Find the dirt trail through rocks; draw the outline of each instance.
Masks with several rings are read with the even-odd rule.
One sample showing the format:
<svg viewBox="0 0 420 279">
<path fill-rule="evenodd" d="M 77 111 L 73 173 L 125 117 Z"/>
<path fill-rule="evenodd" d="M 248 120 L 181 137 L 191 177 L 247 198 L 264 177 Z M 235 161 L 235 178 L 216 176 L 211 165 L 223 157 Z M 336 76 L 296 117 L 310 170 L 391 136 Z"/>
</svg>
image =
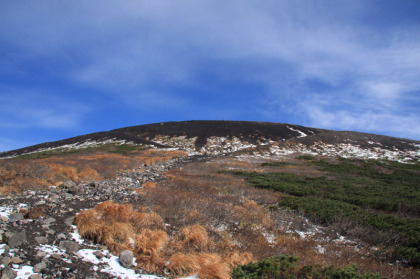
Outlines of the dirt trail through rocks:
<svg viewBox="0 0 420 279">
<path fill-rule="evenodd" d="M 143 167 L 121 173 L 114 179 L 86 184 L 76 184 L 70 181 L 65 182 L 59 187 L 51 187 L 47 189 L 27 192 L 20 194 L 12 193 L 5 198 L 0 199 L 0 242 L 0 268 L 5 278 L 12 278 L 16 275 L 21 278 L 117 278 L 116 274 L 109 271 L 112 261 L 120 266 L 117 259 L 108 252 L 106 248 L 80 239 L 73 224 L 73 220 L 76 214 L 82 210 L 92 208 L 97 204 L 106 200 L 112 200 L 117 203 L 136 202 L 140 197 L 134 190 L 142 187 L 145 182 L 157 182 L 164 179 L 162 172 L 175 168 L 179 168 L 187 163 L 207 160 L 212 157 L 200 156 L 192 156 L 160 162 L 148 167 Z M 88 260 L 87 249 L 95 256 L 93 260 Z"/>
</svg>

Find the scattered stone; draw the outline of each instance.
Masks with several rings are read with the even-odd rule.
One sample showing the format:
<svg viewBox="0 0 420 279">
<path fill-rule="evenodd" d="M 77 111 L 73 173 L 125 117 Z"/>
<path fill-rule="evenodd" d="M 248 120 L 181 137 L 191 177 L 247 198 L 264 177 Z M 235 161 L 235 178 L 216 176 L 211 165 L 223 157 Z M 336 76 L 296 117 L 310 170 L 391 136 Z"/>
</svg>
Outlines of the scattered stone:
<svg viewBox="0 0 420 279">
<path fill-rule="evenodd" d="M 29 276 L 29 279 L 42 279 L 42 276 L 39 274 L 33 274 Z"/>
<path fill-rule="evenodd" d="M 57 239 L 60 240 L 66 239 L 66 235 L 63 233 L 61 233 L 57 235 Z"/>
<path fill-rule="evenodd" d="M 62 240 L 64 241 L 60 241 L 59 246 L 60 249 L 65 250 L 66 250 L 67 253 L 70 253 L 79 251 L 79 244 L 73 241 L 72 241 Z"/>
<path fill-rule="evenodd" d="M 6 222 L 8 222 L 8 217 L 6 216 L 2 216 L 0 217 L 1 221 Z"/>
<path fill-rule="evenodd" d="M 12 257 L 11 259 L 11 263 L 15 264 L 19 264 L 23 263 L 22 259 L 19 257 Z"/>
<path fill-rule="evenodd" d="M 65 220 L 65 224 L 69 226 L 72 226 L 74 221 L 74 217 L 70 217 L 66 219 Z"/>
<path fill-rule="evenodd" d="M 71 187 L 76 186 L 76 183 L 70 180 L 66 180 L 68 181 L 64 181 L 59 187 L 63 189 L 67 189 Z"/>
<path fill-rule="evenodd" d="M 55 231 L 51 229 L 49 230 L 47 230 L 46 233 L 49 234 L 54 235 L 55 233 Z"/>
<path fill-rule="evenodd" d="M 15 248 L 27 242 L 26 233 L 24 232 L 20 232 L 16 233 L 13 233 L 9 239 L 8 240 L 8 244 L 10 248 Z"/>
<path fill-rule="evenodd" d="M 20 213 L 13 213 L 9 215 L 9 222 L 14 222 L 18 221 L 23 220 L 23 215 Z"/>
<path fill-rule="evenodd" d="M 40 258 L 44 258 L 47 254 L 46 253 L 42 251 L 38 251 L 36 255 L 36 257 Z"/>
<path fill-rule="evenodd" d="M 52 254 L 51 257 L 55 259 L 61 259 L 61 255 L 59 254 Z"/>
<path fill-rule="evenodd" d="M 56 219 L 49 217 L 51 218 L 48 218 L 42 221 L 44 222 L 41 222 L 45 225 L 49 226 L 50 224 L 56 221 Z"/>
<path fill-rule="evenodd" d="M 10 247 L 8 245 L 4 244 L 0 247 L 0 249 L 4 250 L 3 254 L 2 252 L 1 255 L 5 255 L 9 253 L 10 249 Z"/>
<path fill-rule="evenodd" d="M 98 251 L 93 252 L 93 256 L 94 254 L 98 259 L 102 259 L 104 255 L 103 255 L 101 251 L 98 250 Z"/>
<path fill-rule="evenodd" d="M 37 264 L 33 267 L 33 272 L 38 273 L 43 271 L 41 270 L 43 270 L 47 267 L 45 263 L 43 262 L 41 262 Z"/>
<path fill-rule="evenodd" d="M 0 260 L 0 264 L 3 265 L 7 266 L 11 262 L 11 258 L 9 257 L 4 257 Z"/>
<path fill-rule="evenodd" d="M 35 237 L 35 240 L 40 244 L 47 244 L 48 242 L 48 238 L 43 236 L 38 236 L 40 237 Z"/>
<path fill-rule="evenodd" d="M 1 279 L 12 279 L 16 278 L 17 274 L 15 271 L 8 266 L 7 266 L 3 269 L 2 274 L 2 275 Z"/>
<path fill-rule="evenodd" d="M 15 191 L 11 191 L 8 195 L 7 197 L 9 198 L 13 198 L 17 196 L 17 192 Z"/>
<path fill-rule="evenodd" d="M 134 256 L 132 251 L 128 250 L 125 250 L 121 252 L 119 256 L 119 261 L 121 265 L 127 268 L 131 268 L 133 264 L 133 262 Z"/>
</svg>

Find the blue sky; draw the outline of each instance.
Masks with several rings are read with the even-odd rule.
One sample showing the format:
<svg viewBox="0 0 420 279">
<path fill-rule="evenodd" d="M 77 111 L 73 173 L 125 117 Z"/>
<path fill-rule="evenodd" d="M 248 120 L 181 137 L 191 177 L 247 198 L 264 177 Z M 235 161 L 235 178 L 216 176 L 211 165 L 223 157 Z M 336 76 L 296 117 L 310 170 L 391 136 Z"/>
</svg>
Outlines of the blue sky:
<svg viewBox="0 0 420 279">
<path fill-rule="evenodd" d="M 252 1 L 248 0 L 218 1 L 159 1 L 108 1 L 104 0 L 74 1 L 23 1 L 1 0 L 0 6 L 0 151 L 8 150 L 83 134 L 128 126 L 167 121 L 202 119 L 251 120 L 289 123 L 328 129 L 362 131 L 420 140 L 420 0 L 391 1 L 384 0 L 318 1 Z"/>
</svg>

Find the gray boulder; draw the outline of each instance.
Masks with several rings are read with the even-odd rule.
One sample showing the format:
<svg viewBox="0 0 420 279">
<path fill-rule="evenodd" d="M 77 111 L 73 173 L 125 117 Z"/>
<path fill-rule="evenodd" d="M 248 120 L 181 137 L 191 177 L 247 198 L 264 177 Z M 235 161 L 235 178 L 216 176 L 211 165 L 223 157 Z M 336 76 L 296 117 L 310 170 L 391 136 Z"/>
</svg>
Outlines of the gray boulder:
<svg viewBox="0 0 420 279">
<path fill-rule="evenodd" d="M 125 250 L 121 252 L 119 256 L 119 261 L 121 265 L 127 268 L 131 268 L 133 264 L 133 262 L 134 256 L 132 251 L 128 250 Z"/>
<path fill-rule="evenodd" d="M 17 277 L 17 273 L 12 269 L 8 266 L 7 266 L 3 269 L 1 279 L 13 279 Z"/>
<path fill-rule="evenodd" d="M 13 213 L 9 215 L 8 220 L 10 222 L 14 222 L 18 221 L 23 220 L 23 215 L 19 213 Z"/>
<path fill-rule="evenodd" d="M 42 270 L 43 270 L 47 267 L 45 263 L 43 262 L 41 262 L 37 264 L 33 267 L 33 272 L 38 273 L 42 272 Z"/>
<path fill-rule="evenodd" d="M 70 253 L 79 251 L 80 248 L 78 243 L 77 243 L 73 241 L 64 240 L 59 242 L 59 248 L 66 251 L 66 253 L 70 254 Z"/>
<path fill-rule="evenodd" d="M 13 233 L 9 239 L 8 240 L 8 246 L 11 248 L 15 248 L 27 242 L 26 233 L 24 232 L 16 232 L 18 233 Z"/>
</svg>

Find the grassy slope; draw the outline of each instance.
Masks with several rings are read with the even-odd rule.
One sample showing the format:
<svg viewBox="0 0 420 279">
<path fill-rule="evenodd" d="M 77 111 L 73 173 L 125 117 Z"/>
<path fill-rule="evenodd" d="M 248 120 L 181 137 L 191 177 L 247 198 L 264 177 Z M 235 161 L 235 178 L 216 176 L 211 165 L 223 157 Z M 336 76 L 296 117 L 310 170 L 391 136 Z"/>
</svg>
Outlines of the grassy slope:
<svg viewBox="0 0 420 279">
<path fill-rule="evenodd" d="M 277 172 L 266 173 L 248 172 L 235 172 L 235 174 L 245 176 L 249 182 L 257 187 L 281 192 L 288 195 L 278 204 L 282 207 L 286 207 L 296 210 L 303 210 L 308 217 L 324 224 L 331 224 L 335 222 L 345 220 L 366 228 L 372 229 L 380 235 L 399 234 L 393 241 L 386 239 L 377 239 L 378 243 L 387 243 L 386 254 L 394 259 L 403 261 L 418 267 L 420 263 L 420 221 L 418 217 L 420 212 L 420 171 L 419 164 L 410 165 L 384 161 L 369 161 L 341 159 L 337 162 L 331 162 L 303 157 L 306 165 L 315 166 L 323 170 L 325 175 L 320 177 L 310 177 L 287 173 Z M 264 165 L 272 167 L 283 168 L 288 167 L 283 161 Z M 367 235 L 364 240 L 368 239 Z"/>
</svg>

